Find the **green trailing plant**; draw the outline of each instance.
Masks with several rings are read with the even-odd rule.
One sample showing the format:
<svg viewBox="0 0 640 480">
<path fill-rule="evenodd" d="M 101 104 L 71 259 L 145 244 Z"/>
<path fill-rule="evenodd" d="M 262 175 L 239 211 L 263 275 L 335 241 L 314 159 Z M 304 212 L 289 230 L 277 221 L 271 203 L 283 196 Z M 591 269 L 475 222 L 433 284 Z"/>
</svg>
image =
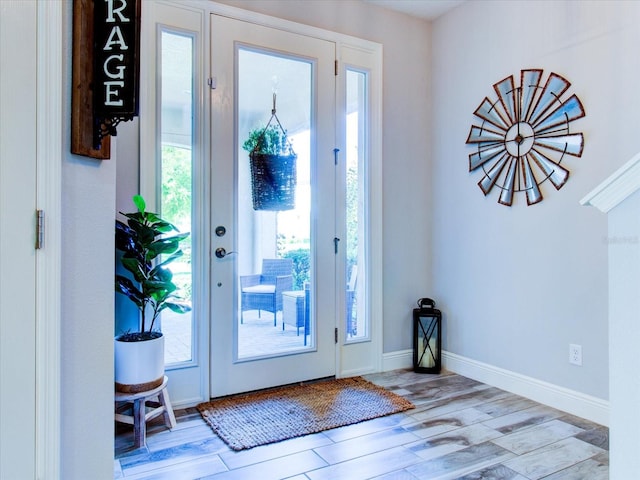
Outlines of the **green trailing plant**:
<svg viewBox="0 0 640 480">
<path fill-rule="evenodd" d="M 276 155 L 292 155 L 293 153 L 290 143 L 288 141 L 286 133 L 279 126 L 271 125 L 264 128 L 259 128 L 251 130 L 248 137 L 243 144 L 242 148 L 250 153 L 254 152 L 259 154 Z"/>
<path fill-rule="evenodd" d="M 294 290 L 304 290 L 304 285 L 310 281 L 310 250 L 308 249 L 300 248 L 298 249 L 288 251 L 282 254 L 282 258 L 291 258 L 293 262 L 293 268 Z"/>
<path fill-rule="evenodd" d="M 115 241 L 116 249 L 123 253 L 120 259 L 121 264 L 131 275 L 133 279 L 116 273 L 115 282 L 116 292 L 124 295 L 136 305 L 140 312 L 140 327 L 138 332 L 127 332 L 118 338 L 123 341 L 137 341 L 157 337 L 160 333 L 154 331 L 155 321 L 163 310 L 168 309 L 177 313 L 187 313 L 192 308 L 177 295 L 177 287 L 173 280 L 173 275 L 167 265 L 184 255 L 179 245 L 190 233 L 183 233 L 167 236 L 170 232 L 178 232 L 177 228 L 154 213 L 146 211 L 146 204 L 142 196 L 136 194 L 132 200 L 139 211 L 131 213 L 119 212 L 127 218 L 126 223 L 116 219 L 116 230 Z"/>
</svg>

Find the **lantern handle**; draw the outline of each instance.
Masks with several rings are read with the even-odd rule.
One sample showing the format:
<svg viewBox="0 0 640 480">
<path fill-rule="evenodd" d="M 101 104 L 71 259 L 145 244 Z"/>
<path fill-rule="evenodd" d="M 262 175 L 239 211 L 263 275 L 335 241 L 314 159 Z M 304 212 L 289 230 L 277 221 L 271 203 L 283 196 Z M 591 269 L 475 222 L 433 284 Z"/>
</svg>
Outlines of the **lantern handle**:
<svg viewBox="0 0 640 480">
<path fill-rule="evenodd" d="M 421 308 L 428 308 L 426 307 L 434 308 L 435 306 L 435 302 L 433 299 L 429 298 L 420 298 L 417 302 L 418 306 Z"/>
</svg>

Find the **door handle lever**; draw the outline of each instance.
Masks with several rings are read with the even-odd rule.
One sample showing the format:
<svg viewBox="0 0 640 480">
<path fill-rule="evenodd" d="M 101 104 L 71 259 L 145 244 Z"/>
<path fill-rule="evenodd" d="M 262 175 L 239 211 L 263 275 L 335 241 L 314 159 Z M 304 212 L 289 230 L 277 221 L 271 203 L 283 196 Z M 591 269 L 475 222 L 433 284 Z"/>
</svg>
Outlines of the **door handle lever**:
<svg viewBox="0 0 640 480">
<path fill-rule="evenodd" d="M 225 248 L 221 247 L 217 247 L 215 251 L 215 256 L 220 259 L 224 258 L 226 256 L 232 254 L 237 252 L 229 251 L 231 252 L 227 252 Z"/>
</svg>

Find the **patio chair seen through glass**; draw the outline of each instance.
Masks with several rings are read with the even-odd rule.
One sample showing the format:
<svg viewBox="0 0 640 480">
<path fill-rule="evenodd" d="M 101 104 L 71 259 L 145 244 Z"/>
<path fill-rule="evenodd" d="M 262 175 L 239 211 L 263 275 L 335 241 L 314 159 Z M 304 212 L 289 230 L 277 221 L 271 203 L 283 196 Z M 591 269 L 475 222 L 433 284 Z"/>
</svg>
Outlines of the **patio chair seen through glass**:
<svg viewBox="0 0 640 480">
<path fill-rule="evenodd" d="M 274 326 L 276 326 L 277 311 L 282 311 L 282 292 L 292 290 L 293 286 L 293 261 L 289 258 L 285 259 L 263 259 L 262 266 L 262 272 L 257 274 L 245 275 L 240 276 L 241 296 L 241 323 L 244 323 L 244 312 L 250 310 L 258 310 L 260 316 L 262 310 L 273 313 L 274 317 Z"/>
</svg>

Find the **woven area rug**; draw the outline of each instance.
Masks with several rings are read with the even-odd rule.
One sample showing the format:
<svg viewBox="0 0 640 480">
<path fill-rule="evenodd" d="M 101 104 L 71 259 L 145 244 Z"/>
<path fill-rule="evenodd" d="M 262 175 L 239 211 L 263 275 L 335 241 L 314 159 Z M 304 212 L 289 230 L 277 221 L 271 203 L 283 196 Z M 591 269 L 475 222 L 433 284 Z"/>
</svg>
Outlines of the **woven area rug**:
<svg viewBox="0 0 640 480">
<path fill-rule="evenodd" d="M 414 408 L 413 404 L 404 398 L 359 377 L 352 377 L 277 388 L 257 392 L 226 397 L 201 404 L 197 407 L 205 420 L 220 437 L 234 450 L 241 450 L 342 426 L 348 425 Z"/>
</svg>

